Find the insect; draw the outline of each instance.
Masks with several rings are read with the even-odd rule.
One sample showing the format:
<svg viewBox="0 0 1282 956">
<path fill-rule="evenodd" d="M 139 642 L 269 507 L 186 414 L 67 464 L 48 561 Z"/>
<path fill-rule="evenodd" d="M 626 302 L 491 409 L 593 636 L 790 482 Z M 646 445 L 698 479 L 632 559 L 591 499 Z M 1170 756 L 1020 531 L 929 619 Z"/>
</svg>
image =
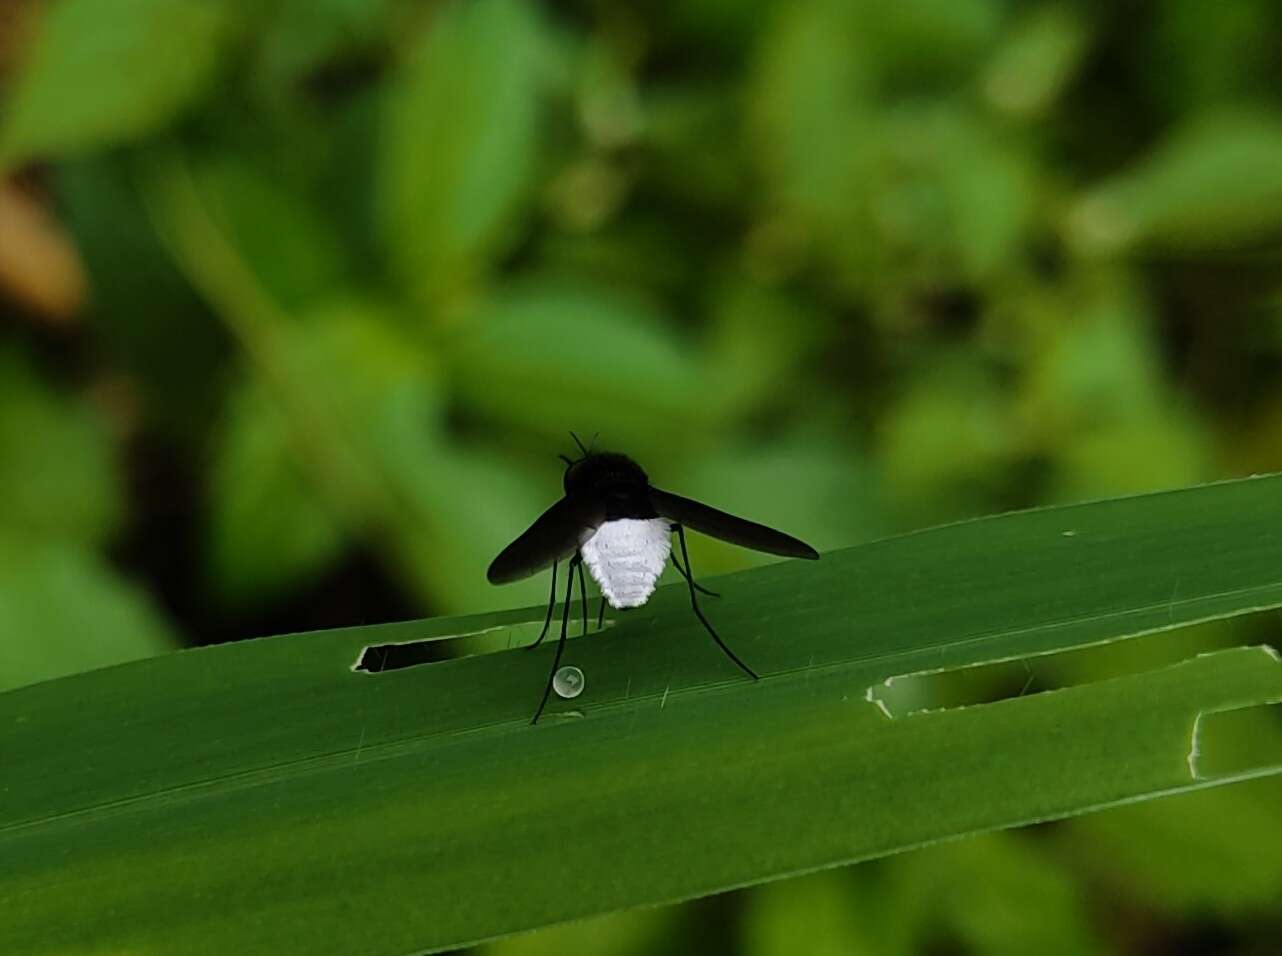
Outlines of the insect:
<svg viewBox="0 0 1282 956">
<path fill-rule="evenodd" d="M 536 724 L 547 703 L 566 641 L 573 582 L 577 571 L 583 618 L 583 634 L 587 633 L 587 599 L 583 568 L 585 564 L 603 594 L 598 626 L 602 621 L 606 602 L 618 610 L 644 605 L 654 592 L 659 576 L 669 559 L 688 584 L 693 612 L 723 652 L 746 674 L 755 680 L 759 676 L 728 647 L 699 608 L 696 592 L 717 596 L 694 582 L 685 540 L 686 527 L 759 552 L 816 560 L 819 554 L 807 544 L 784 533 L 651 486 L 644 470 L 625 454 L 591 451 L 571 432 L 582 456 L 576 459 L 560 456 L 566 464 L 563 496 L 493 560 L 486 575 L 492 584 L 507 583 L 530 576 L 551 564 L 552 580 L 547 613 L 541 635 L 529 648 L 537 647 L 547 634 L 555 602 L 557 567 L 562 560 L 569 559 L 560 637 L 548 682 L 532 722 Z M 671 536 L 675 531 L 680 546 L 681 562 L 673 552 Z"/>
</svg>

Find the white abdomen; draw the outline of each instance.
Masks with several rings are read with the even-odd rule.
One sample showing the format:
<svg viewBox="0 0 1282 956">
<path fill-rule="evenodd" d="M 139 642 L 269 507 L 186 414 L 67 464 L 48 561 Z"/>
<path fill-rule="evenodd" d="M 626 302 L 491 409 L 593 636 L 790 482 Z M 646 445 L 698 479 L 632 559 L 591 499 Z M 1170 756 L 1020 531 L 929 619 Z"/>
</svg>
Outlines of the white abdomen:
<svg viewBox="0 0 1282 956">
<path fill-rule="evenodd" d="M 671 526 L 665 518 L 619 519 L 604 522 L 590 539 L 581 545 L 580 551 L 591 574 L 612 607 L 625 608 L 643 605 L 655 590 L 657 580 L 669 557 L 671 545 Z"/>
</svg>

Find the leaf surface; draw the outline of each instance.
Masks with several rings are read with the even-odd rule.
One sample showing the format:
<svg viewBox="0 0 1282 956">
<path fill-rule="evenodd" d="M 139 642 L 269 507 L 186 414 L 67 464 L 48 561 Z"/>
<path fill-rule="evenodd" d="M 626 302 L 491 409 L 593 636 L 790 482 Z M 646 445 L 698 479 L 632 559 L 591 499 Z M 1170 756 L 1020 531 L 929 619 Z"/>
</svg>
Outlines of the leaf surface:
<svg viewBox="0 0 1282 956">
<path fill-rule="evenodd" d="M 624 907 L 677 900 L 959 836 L 1274 772 L 1275 763 L 1211 773 L 1195 743 L 1201 715 L 1282 700 L 1282 663 L 1271 648 L 1237 648 L 1106 681 L 978 705 L 891 716 L 876 701 L 894 676 L 1038 655 L 1282 605 L 1282 477 L 1269 477 L 961 523 L 720 578 L 706 609 L 733 648 L 767 677 L 756 684 L 741 679 L 694 622 L 680 588 L 662 588 L 651 603 L 565 651 L 588 676 L 583 697 L 553 703 L 539 726 L 528 725 L 554 650 L 493 653 L 371 675 L 350 669 L 367 645 L 458 636 L 486 630 L 524 644 L 538 632 L 543 609 L 320 632 L 192 651 L 26 688 L 0 696 L 6 774 L 0 793 L 0 949 L 31 954 L 110 946 L 123 950 L 405 953 L 440 948 Z"/>
</svg>

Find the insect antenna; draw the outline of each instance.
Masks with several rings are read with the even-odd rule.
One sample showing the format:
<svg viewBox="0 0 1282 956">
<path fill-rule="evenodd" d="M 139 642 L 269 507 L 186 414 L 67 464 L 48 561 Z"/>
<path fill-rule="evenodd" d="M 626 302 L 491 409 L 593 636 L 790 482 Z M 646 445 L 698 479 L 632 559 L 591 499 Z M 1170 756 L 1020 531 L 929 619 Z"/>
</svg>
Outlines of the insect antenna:
<svg viewBox="0 0 1282 956">
<path fill-rule="evenodd" d="M 581 441 L 575 433 L 571 430 L 570 434 L 580 451 L 585 457 L 590 454 L 589 449 L 585 447 Z"/>
</svg>

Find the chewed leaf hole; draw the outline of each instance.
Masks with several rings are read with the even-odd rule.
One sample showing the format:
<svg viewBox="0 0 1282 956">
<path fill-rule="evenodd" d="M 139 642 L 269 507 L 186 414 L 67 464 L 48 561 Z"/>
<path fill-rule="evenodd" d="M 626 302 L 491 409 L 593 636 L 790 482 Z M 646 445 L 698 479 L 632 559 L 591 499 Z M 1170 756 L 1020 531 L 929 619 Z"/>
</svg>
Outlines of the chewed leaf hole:
<svg viewBox="0 0 1282 956">
<path fill-rule="evenodd" d="M 899 718 L 918 713 L 987 704 L 1136 674 L 1187 659 L 1199 649 L 1186 642 L 1171 641 L 1166 634 L 1166 641 L 1144 639 L 1077 649 L 1028 658 L 995 662 L 938 671 L 926 671 L 893 676 L 869 688 L 866 699 L 878 705 L 887 716 Z M 1146 648 L 1140 654 L 1135 651 L 1145 644 Z"/>
<path fill-rule="evenodd" d="M 472 633 L 414 641 L 372 645 L 364 648 L 351 668 L 353 672 L 375 674 L 511 649 L 533 644 L 543 630 L 543 620 L 538 620 L 495 627 Z M 546 646 L 554 645 L 559 634 L 559 623 L 554 621 L 542 643 Z M 571 627 L 566 639 L 573 639 L 581 636 L 581 628 Z M 596 632 L 594 619 L 589 626 L 589 637 Z M 606 619 L 603 628 L 610 628 L 613 622 Z"/>
<path fill-rule="evenodd" d="M 1194 778 L 1204 779 L 1243 774 L 1282 766 L 1282 702 L 1201 714 L 1198 719 L 1189 761 Z"/>
<path fill-rule="evenodd" d="M 397 644 L 375 645 L 364 648 L 353 670 L 371 673 L 377 673 L 449 659 L 443 641 L 422 641 Z"/>
</svg>

